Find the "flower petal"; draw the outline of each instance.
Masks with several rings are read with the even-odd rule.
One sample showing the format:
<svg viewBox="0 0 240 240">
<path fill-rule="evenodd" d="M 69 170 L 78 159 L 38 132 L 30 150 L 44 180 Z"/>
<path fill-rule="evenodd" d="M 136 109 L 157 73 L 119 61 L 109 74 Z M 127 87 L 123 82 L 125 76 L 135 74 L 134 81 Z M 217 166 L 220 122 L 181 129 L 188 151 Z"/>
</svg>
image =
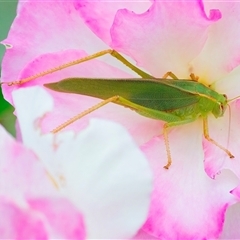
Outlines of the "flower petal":
<svg viewBox="0 0 240 240">
<path fill-rule="evenodd" d="M 146 239 L 148 240 L 159 239 L 154 237 L 153 236 L 148 234 L 142 230 L 140 230 L 137 234 L 137 235 L 132 238 L 133 240 Z"/>
<path fill-rule="evenodd" d="M 130 11 L 125 10 L 119 10 L 117 14 L 111 31 L 113 40 L 112 47 L 130 56 L 136 61 L 138 65 L 148 70 L 156 77 L 162 77 L 166 72 L 171 71 L 180 78 L 187 77 L 193 71 L 188 63 L 197 56 L 201 50 L 207 38 L 208 27 L 214 22 L 220 18 L 220 13 L 216 10 L 212 10 L 209 17 L 207 17 L 201 1 L 154 1 L 153 5 L 148 11 L 143 14 L 138 15 Z"/>
<path fill-rule="evenodd" d="M 0 234 L 2 239 L 35 239 L 48 240 L 48 235 L 46 227 L 43 222 L 39 215 L 34 212 L 19 208 L 17 205 L 12 202 L 7 200 L 0 196 L 0 212 L 1 216 L 0 221 Z"/>
<path fill-rule="evenodd" d="M 219 9 L 222 16 L 221 20 L 213 24 L 209 30 L 208 35 L 208 39 L 206 42 L 202 51 L 196 60 L 194 64 L 194 68 L 197 74 L 198 74 L 203 78 L 210 84 L 218 80 L 223 77 L 237 66 L 240 64 L 240 60 L 239 56 L 240 46 L 239 40 L 240 30 L 239 24 L 240 18 L 240 6 L 239 2 L 229 1 L 210 1 L 204 0 L 204 7 L 207 11 L 210 9 Z"/>
<path fill-rule="evenodd" d="M 19 79 L 22 69 L 30 62 L 38 56 L 42 54 L 71 49 L 84 49 L 90 53 L 93 53 L 108 47 L 94 35 L 81 18 L 77 10 L 75 9 L 73 1 L 64 1 L 59 0 L 53 1 L 43 1 L 27 0 L 25 1 L 20 1 L 20 5 L 18 8 L 17 16 L 12 25 L 10 31 L 6 40 L 2 41 L 2 44 L 4 44 L 12 47 L 7 49 L 7 50 L 2 63 L 2 78 L 3 82 L 15 81 Z"/>
<path fill-rule="evenodd" d="M 50 238 L 53 239 L 61 238 L 62 239 L 76 239 L 81 240 L 85 239 L 85 235 L 86 235 L 82 217 L 77 208 L 66 199 L 60 198 L 41 198 L 37 199 L 28 199 L 28 203 L 30 207 L 41 214 L 45 216 L 47 222 L 51 228 L 51 234 Z"/>
<path fill-rule="evenodd" d="M 13 202 L 8 200 L 4 197 L 0 197 L 0 211 L 1 215 L 0 224 L 0 232 L 1 238 L 8 239 L 54 239 L 58 238 L 65 239 L 78 239 L 80 240 L 85 239 L 85 231 L 82 220 L 82 217 L 78 210 L 70 203 L 65 199 L 58 198 L 54 199 L 49 198 L 41 199 L 34 199 L 28 200 L 29 205 L 27 207 L 23 208 Z M 19 175 L 16 177 L 20 177 Z"/>
<path fill-rule="evenodd" d="M 238 203 L 228 208 L 228 209 L 226 213 L 226 220 L 224 226 L 223 231 L 220 237 L 220 239 L 226 240 L 227 239 L 240 239 L 240 230 L 239 226 L 240 218 L 240 203 Z"/>
<path fill-rule="evenodd" d="M 1 152 L 0 167 L 0 204 L 1 220 L 3 220 L 0 224 L 0 234 L 2 238 L 15 239 L 43 239 L 56 238 L 57 236 L 74 239 L 84 239 L 84 227 L 80 228 L 79 222 L 74 221 L 74 214 L 76 214 L 82 222 L 82 218 L 78 210 L 75 211 L 71 203 L 66 204 L 67 199 L 56 199 L 60 195 L 43 165 L 32 151 L 28 149 L 20 143 L 15 141 L 1 126 L 0 131 L 0 148 Z M 51 202 L 55 209 L 51 206 L 52 213 L 55 210 L 54 214 L 50 215 L 50 209 L 34 209 L 39 212 L 33 211 L 32 203 L 41 202 L 39 196 L 46 198 L 42 208 Z M 66 213 L 64 218 L 59 218 L 59 215 L 64 213 L 65 211 Z M 46 218 L 43 222 L 42 215 L 44 211 Z M 64 225 L 67 220 L 69 222 L 68 227 Z M 31 204 L 26 201 L 31 197 Z M 54 205 L 52 202 L 52 197 L 55 197 Z M 60 220 L 56 223 L 56 217 Z M 75 227 L 75 229 L 70 228 L 70 226 Z"/>
<path fill-rule="evenodd" d="M 105 1 L 91 1 L 75 0 L 75 7 L 79 12 L 83 19 L 85 19 L 85 23 L 90 27 L 93 32 L 105 42 L 110 46 L 111 40 L 111 34 L 110 30 L 113 23 L 116 12 L 120 9 L 124 9 L 126 8 L 138 13 L 145 11 L 151 4 L 150 0 L 140 1 L 130 1 L 126 0 L 118 1 L 111 1 L 106 3 Z"/>
<path fill-rule="evenodd" d="M 41 195 L 52 195 L 56 194 L 56 190 L 54 185 L 51 182 L 47 173 L 42 164 L 36 156 L 32 151 L 28 149 L 20 143 L 15 141 L 1 126 L 0 128 L 0 149 L 1 153 L 0 166 L 0 194 L 8 197 L 25 206 L 25 198 L 29 196 L 33 197 Z"/>
<path fill-rule="evenodd" d="M 77 209 L 69 202 L 65 199 L 59 199 L 60 194 L 51 180 L 49 173 L 43 166 L 42 162 L 37 158 L 35 153 L 28 149 L 20 143 L 15 141 L 12 137 L 8 135 L 2 127 L 0 129 L 0 148 L 2 152 L 0 162 L 0 194 L 6 198 L 14 200 L 15 204 L 9 203 L 3 206 L 6 210 L 1 210 L 1 217 L 7 222 L 0 224 L 0 228 L 2 232 L 1 237 L 5 237 L 5 233 L 10 234 L 7 238 L 16 239 L 48 239 L 48 237 L 54 238 L 58 237 L 76 239 L 84 239 L 85 231 L 82 222 L 82 217 Z M 46 104 L 35 106 L 41 114 L 45 113 L 49 103 L 46 95 Z M 27 125 L 25 131 L 27 131 L 32 122 L 26 121 Z M 47 216 L 44 222 L 40 216 L 44 213 Z M 44 200 L 39 199 L 39 196 L 45 196 Z M 33 208 L 38 211 L 37 213 L 33 211 Z M 39 117 L 33 114 L 33 118 Z M 28 205 L 26 199 L 30 199 Z M 30 141 L 34 141 L 33 137 Z M 38 203 L 38 208 L 35 207 Z M 65 225 L 67 221 L 69 224 Z M 53 201 L 52 197 L 55 197 Z"/>
<path fill-rule="evenodd" d="M 42 160 L 60 189 L 67 196 L 75 203 L 84 215 L 88 232 L 88 237 L 93 238 L 125 238 L 134 236 L 146 219 L 150 198 L 152 176 L 147 161 L 143 155 L 139 150 L 124 128 L 114 123 L 101 120 L 92 120 L 89 126 L 80 133 L 76 135 L 68 132 L 60 133 L 54 136 L 50 134 L 37 137 L 33 130 L 26 129 L 22 134 L 24 142 L 35 151 L 41 160 Z M 13 96 L 19 121 L 20 128 L 23 128 L 25 123 L 33 121 L 32 116 L 38 116 L 40 113 L 38 108 L 31 106 L 38 106 L 44 98 L 47 103 L 49 97 L 47 93 L 39 87 L 22 89 L 13 92 Z M 28 115 L 23 107 L 27 103 L 30 108 L 35 109 L 36 113 Z"/>
<path fill-rule="evenodd" d="M 140 153 L 134 146 L 133 142 L 126 133 L 123 128 L 116 129 L 115 124 L 104 121 L 91 120 L 89 127 L 85 130 L 77 137 L 75 147 L 73 142 L 59 150 L 59 159 L 68 148 L 68 161 L 61 159 L 61 168 L 66 180 L 63 184 L 66 184 L 66 194 L 71 197 L 81 208 L 86 217 L 86 223 L 89 228 L 89 238 L 108 238 L 133 236 L 146 219 L 151 188 L 150 181 L 150 174 L 147 164 Z M 87 190 L 92 189 L 90 194 L 86 195 Z M 89 161 L 84 160 L 81 156 L 85 156 Z M 77 146 L 81 146 L 80 150 L 76 151 Z M 104 223 L 105 228 L 101 227 Z M 99 222 L 103 223 L 100 226 Z"/>
<path fill-rule="evenodd" d="M 216 119 L 213 117 L 209 116 L 208 120 L 209 124 L 209 133 L 211 138 L 215 140 L 219 144 L 224 147 L 231 152 L 234 156 L 234 158 L 230 158 L 225 152 L 215 145 L 211 143 L 206 140 L 204 141 L 205 157 L 205 165 L 206 171 L 210 177 L 215 177 L 215 175 L 219 173 L 222 169 L 229 169 L 232 171 L 240 178 L 240 171 L 239 167 L 240 161 L 240 151 L 239 153 L 240 145 L 238 140 L 239 136 L 239 132 L 236 130 L 240 128 L 240 121 L 239 123 L 240 113 L 240 102 L 234 102 L 229 105 L 231 112 L 227 111 L 223 117 Z"/>
<path fill-rule="evenodd" d="M 166 159 L 166 151 L 164 142 L 162 138 L 158 139 L 156 138 L 149 142 L 143 149 L 150 160 L 155 177 L 155 188 L 152 197 L 151 207 L 149 217 L 143 229 L 153 236 L 166 239 L 206 239 L 217 238 L 222 230 L 224 219 L 224 214 L 228 205 L 236 202 L 237 198 L 229 192 L 240 183 L 239 181 L 231 171 L 225 171 L 214 180 L 209 178 L 203 168 L 202 133 L 199 131 L 201 122 L 197 122 L 173 129 L 169 136 L 170 149 L 173 162 L 169 170 L 163 169 Z"/>
<path fill-rule="evenodd" d="M 213 82 L 213 86 L 219 93 L 223 93 L 227 95 L 229 101 L 230 100 L 240 96 L 240 80 L 239 82 L 240 67 L 237 67 L 228 74 L 224 75 L 224 77 L 223 77 L 214 83 Z"/>
</svg>

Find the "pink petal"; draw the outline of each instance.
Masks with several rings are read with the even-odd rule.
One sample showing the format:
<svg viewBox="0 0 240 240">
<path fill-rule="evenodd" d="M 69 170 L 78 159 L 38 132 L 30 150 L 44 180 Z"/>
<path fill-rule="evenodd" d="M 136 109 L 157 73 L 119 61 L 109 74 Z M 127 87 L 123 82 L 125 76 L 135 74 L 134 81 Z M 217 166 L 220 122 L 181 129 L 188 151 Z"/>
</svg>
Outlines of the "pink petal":
<svg viewBox="0 0 240 240">
<path fill-rule="evenodd" d="M 204 1 L 204 8 L 208 11 L 213 8 L 214 9 L 219 9 L 222 15 L 221 20 L 213 24 L 208 34 L 208 39 L 200 55 L 196 60 L 194 64 L 197 73 L 202 76 L 202 78 L 206 79 L 208 83 L 212 83 L 219 79 L 223 77 L 233 69 L 239 65 L 240 63 L 239 53 L 240 49 L 240 45 L 239 41 L 240 31 L 239 23 L 240 19 L 240 6 L 239 2 L 231 1 Z"/>
<path fill-rule="evenodd" d="M 54 237 L 58 236 L 66 238 L 77 239 L 84 239 L 85 233 L 81 216 L 78 209 L 74 208 L 68 201 L 61 199 L 51 198 L 57 195 L 57 190 L 42 162 L 37 158 L 37 154 L 32 152 L 20 143 L 16 142 L 12 137 L 11 138 L 1 126 L 0 131 L 0 148 L 1 152 L 0 167 L 0 195 L 8 199 L 12 199 L 15 203 L 7 202 L 0 197 L 0 236 L 9 239 L 48 239 L 49 236 Z M 31 198 L 30 205 L 30 209 L 25 198 Z M 38 199 L 39 196 L 49 196 L 44 200 Z M 43 212 L 46 217 L 45 221 L 41 220 Z M 46 103 L 36 109 L 41 111 L 41 107 L 46 107 Z M 20 206 L 26 207 L 21 210 Z M 33 208 L 39 212 L 33 211 Z M 29 127 L 27 120 L 26 125 Z M 50 224 L 49 228 L 45 227 Z M 53 228 L 55 232 L 53 233 Z"/>
<path fill-rule="evenodd" d="M 22 208 L 12 202 L 8 200 L 3 197 L 0 197 L 0 212 L 1 216 L 0 221 L 0 232 L 1 238 L 8 239 L 54 239 L 58 238 L 65 239 L 78 239 L 80 240 L 85 239 L 85 230 L 83 224 L 83 220 L 81 215 L 77 209 L 65 199 L 50 199 L 52 198 L 44 199 L 34 199 L 28 200 L 29 206 L 26 208 Z"/>
<path fill-rule="evenodd" d="M 234 98 L 239 98 L 240 94 L 240 83 L 239 78 L 240 70 L 240 66 L 238 67 L 237 67 L 229 73 L 217 81 L 213 83 L 213 87 L 215 88 L 217 92 L 226 94 L 228 98 L 229 102 L 230 101 Z"/>
<path fill-rule="evenodd" d="M 140 13 L 147 10 L 147 9 L 151 4 L 151 2 L 147 0 L 145 1 L 130 1 L 126 0 L 118 1 L 110 1 L 106 3 L 105 1 L 93 1 L 85 0 L 87 1 L 79 0 L 75 0 L 75 7 L 79 12 L 81 16 L 85 21 L 85 22 L 97 36 L 106 42 L 109 46 L 111 42 L 111 34 L 110 30 L 114 20 L 116 13 L 119 9 L 123 9 L 127 8 L 134 12 Z"/>
<path fill-rule="evenodd" d="M 28 211 L 20 208 L 12 202 L 7 200 L 0 196 L 0 216 L 1 214 L 0 223 L 0 233 L 1 239 L 34 239 L 38 240 L 39 239 L 43 240 L 48 239 L 48 235 L 46 227 L 43 223 L 39 215 L 32 211 Z"/>
<path fill-rule="evenodd" d="M 82 217 L 78 210 L 70 202 L 65 199 L 60 198 L 56 199 L 52 198 L 53 199 L 29 199 L 28 202 L 31 208 L 37 211 L 45 216 L 49 225 L 50 225 L 52 233 L 51 234 L 51 238 L 72 239 L 78 239 L 80 240 L 85 239 L 85 235 L 86 235 Z"/>
<path fill-rule="evenodd" d="M 137 64 L 151 72 L 156 77 L 162 77 L 167 71 L 171 71 L 180 78 L 187 77 L 192 71 L 191 67 L 188 63 L 192 60 L 199 54 L 207 39 L 207 34 L 209 26 L 219 19 L 222 16 L 218 10 L 212 10 L 208 18 L 206 14 L 201 1 L 154 1 L 153 5 L 148 11 L 143 14 L 138 15 L 125 9 L 118 11 L 111 31 L 112 35 L 112 47 L 117 50 L 122 52 L 130 56 L 137 61 Z"/>
<path fill-rule="evenodd" d="M 149 142 L 143 149 L 150 160 L 155 176 L 155 189 L 152 197 L 152 201 L 149 218 L 143 229 L 154 236 L 165 239 L 214 239 L 220 235 L 224 221 L 224 215 L 228 205 L 235 203 L 237 199 L 229 192 L 239 184 L 239 180 L 229 171 L 224 171 L 214 180 L 208 177 L 204 170 L 202 143 L 201 122 L 198 121 L 194 123 L 172 129 L 169 138 L 170 147 L 173 163 L 169 170 L 162 169 L 166 162 L 166 151 L 164 142 L 162 138 L 156 138 Z"/>
<path fill-rule="evenodd" d="M 240 203 L 238 203 L 228 208 L 228 209 L 226 213 L 226 220 L 224 226 L 223 231 L 220 237 L 220 239 L 226 240 L 227 239 L 240 239 L 240 230 L 239 226 L 240 220 Z"/>
<path fill-rule="evenodd" d="M 140 230 L 137 234 L 137 235 L 132 238 L 133 240 L 146 239 L 148 240 L 159 239 L 154 237 L 153 236 L 148 234 L 142 230 Z"/>
<path fill-rule="evenodd" d="M 7 50 L 2 63 L 2 81 L 6 82 L 18 80 L 22 71 L 27 64 L 32 61 L 38 56 L 44 53 L 48 53 L 72 49 L 84 49 L 90 52 L 96 52 L 102 49 L 107 49 L 106 45 L 97 38 L 85 24 L 81 18 L 72 1 L 64 1 L 59 0 L 53 1 L 42 1 L 28 0 L 26 1 L 20 1 L 20 5 L 18 8 L 17 17 L 16 17 L 8 35 L 7 39 L 2 42 L 3 44 L 12 45 Z"/>
<path fill-rule="evenodd" d="M 208 141 L 204 141 L 205 157 L 205 165 L 206 171 L 209 175 L 209 176 L 213 177 L 217 174 L 223 169 L 229 169 L 233 172 L 240 178 L 240 171 L 239 167 L 240 163 L 240 151 L 239 133 L 238 129 L 240 129 L 240 121 L 239 123 L 240 115 L 240 102 L 234 102 L 230 104 L 231 112 L 227 110 L 223 118 L 216 119 L 213 117 L 208 117 L 209 123 L 209 130 L 211 138 L 212 138 L 220 144 L 227 149 L 233 154 L 235 158 L 230 159 L 226 153 L 219 148 L 213 144 L 209 143 Z"/>
<path fill-rule="evenodd" d="M 33 152 L 28 149 L 20 143 L 16 142 L 1 126 L 0 128 L 0 149 L 1 153 L 0 166 L 0 194 L 10 197 L 20 202 L 24 201 L 25 196 L 38 196 L 42 194 L 54 194 L 56 190 L 54 186 L 50 180 L 47 173 L 42 164 Z"/>
</svg>

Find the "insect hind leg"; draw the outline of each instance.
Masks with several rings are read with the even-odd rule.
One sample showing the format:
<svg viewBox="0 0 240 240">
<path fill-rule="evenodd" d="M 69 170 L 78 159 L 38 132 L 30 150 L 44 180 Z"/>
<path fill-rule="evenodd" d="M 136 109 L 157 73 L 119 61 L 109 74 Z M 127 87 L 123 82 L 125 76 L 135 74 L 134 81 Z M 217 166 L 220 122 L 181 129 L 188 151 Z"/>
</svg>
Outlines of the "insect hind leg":
<svg viewBox="0 0 240 240">
<path fill-rule="evenodd" d="M 30 81 L 40 77 L 42 77 L 55 72 L 65 69 L 78 64 L 92 60 L 98 58 L 107 54 L 109 54 L 125 65 L 129 68 L 134 72 L 138 74 L 139 76 L 143 78 L 154 79 L 154 77 L 135 66 L 131 63 L 129 61 L 116 51 L 112 49 L 108 49 L 106 50 L 100 51 L 96 53 L 77 59 L 49 69 L 38 73 L 20 80 L 9 82 L 4 82 L 0 83 L 0 85 L 5 84 L 9 86 L 15 85 L 19 85 Z"/>
<path fill-rule="evenodd" d="M 81 118 L 98 109 L 111 102 L 114 102 L 118 100 L 119 98 L 119 96 L 115 95 L 117 96 L 114 96 L 102 101 L 99 103 L 84 111 L 71 118 L 54 129 L 51 132 L 55 134 L 56 133 L 60 131 L 73 123 Z"/>
</svg>

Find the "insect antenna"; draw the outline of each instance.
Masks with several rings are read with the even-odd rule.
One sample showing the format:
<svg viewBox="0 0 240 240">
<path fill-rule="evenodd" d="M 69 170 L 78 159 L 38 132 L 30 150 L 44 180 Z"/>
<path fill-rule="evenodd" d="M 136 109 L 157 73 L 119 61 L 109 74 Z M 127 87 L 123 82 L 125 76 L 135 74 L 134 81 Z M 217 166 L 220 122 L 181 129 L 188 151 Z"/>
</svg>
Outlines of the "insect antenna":
<svg viewBox="0 0 240 240">
<path fill-rule="evenodd" d="M 240 95 L 238 95 L 238 96 L 228 100 L 228 104 L 229 103 L 237 99 L 240 99 Z"/>
<path fill-rule="evenodd" d="M 229 146 L 230 138 L 230 130 L 232 115 L 231 108 L 229 104 L 227 104 L 229 111 L 229 117 L 228 122 L 229 120 L 228 129 L 227 144 L 227 146 Z"/>
</svg>

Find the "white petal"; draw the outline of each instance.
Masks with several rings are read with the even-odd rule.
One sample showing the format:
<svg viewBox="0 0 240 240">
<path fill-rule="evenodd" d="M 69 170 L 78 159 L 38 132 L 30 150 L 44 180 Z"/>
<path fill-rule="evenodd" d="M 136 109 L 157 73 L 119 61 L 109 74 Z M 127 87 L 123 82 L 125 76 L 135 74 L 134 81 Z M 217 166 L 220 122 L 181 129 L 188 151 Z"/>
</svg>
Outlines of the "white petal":
<svg viewBox="0 0 240 240">
<path fill-rule="evenodd" d="M 238 67 L 235 68 L 235 69 L 218 81 L 214 83 L 214 86 L 217 91 L 223 94 L 226 94 L 229 100 L 233 98 L 238 97 L 240 96 L 240 83 L 239 78 L 240 70 L 240 66 Z"/>
<path fill-rule="evenodd" d="M 46 110 L 51 108 L 51 102 L 42 88 L 30 88 L 29 89 L 15 91 L 13 96 L 19 121 L 20 127 L 24 129 L 22 133 L 24 142 L 29 146 L 34 149 L 48 168 L 57 184 L 61 189 L 79 208 L 84 215 L 89 238 L 126 238 L 134 236 L 146 219 L 150 202 L 150 197 L 152 186 L 152 174 L 145 158 L 124 128 L 117 124 L 112 122 L 101 120 L 92 120 L 87 128 L 78 134 L 74 134 L 70 132 L 60 133 L 54 136 L 50 134 L 42 136 L 38 136 L 33 128 L 30 132 L 25 126 L 25 121 L 30 124 L 36 116 L 40 116 L 45 112 L 35 107 L 32 115 L 25 112 L 24 106 L 29 105 L 27 107 L 38 106 L 44 98 Z M 29 101 L 31 95 L 33 99 Z"/>
<path fill-rule="evenodd" d="M 151 175 L 147 162 L 130 137 L 124 129 L 116 124 L 106 121 L 92 120 L 89 127 L 76 137 L 75 141 L 70 141 L 67 145 L 59 147 L 58 158 L 61 162 L 62 175 L 65 177 L 65 191 L 80 208 L 85 215 L 86 224 L 89 231 L 89 238 L 116 238 L 133 236 L 136 230 L 145 222 L 148 211 L 148 207 L 151 189 Z"/>
<path fill-rule="evenodd" d="M 239 226 L 240 220 L 240 203 L 237 203 L 232 206 L 227 210 L 226 215 L 225 222 L 222 234 L 221 233 L 220 239 L 228 240 L 233 239 L 238 240 L 236 239 L 240 239 L 240 230 Z"/>
</svg>

